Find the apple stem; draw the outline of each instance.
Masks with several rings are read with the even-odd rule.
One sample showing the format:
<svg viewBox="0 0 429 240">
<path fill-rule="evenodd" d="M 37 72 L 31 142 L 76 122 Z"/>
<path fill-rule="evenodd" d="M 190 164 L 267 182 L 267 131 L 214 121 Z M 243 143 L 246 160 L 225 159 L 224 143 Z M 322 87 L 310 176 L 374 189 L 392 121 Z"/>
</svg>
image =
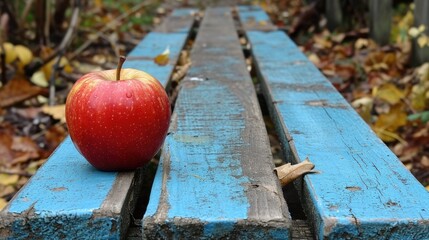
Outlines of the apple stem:
<svg viewBox="0 0 429 240">
<path fill-rule="evenodd" d="M 119 81 L 120 79 L 120 75 L 123 63 L 125 62 L 126 58 L 125 56 L 120 56 L 117 68 L 116 75 L 116 81 Z"/>
</svg>

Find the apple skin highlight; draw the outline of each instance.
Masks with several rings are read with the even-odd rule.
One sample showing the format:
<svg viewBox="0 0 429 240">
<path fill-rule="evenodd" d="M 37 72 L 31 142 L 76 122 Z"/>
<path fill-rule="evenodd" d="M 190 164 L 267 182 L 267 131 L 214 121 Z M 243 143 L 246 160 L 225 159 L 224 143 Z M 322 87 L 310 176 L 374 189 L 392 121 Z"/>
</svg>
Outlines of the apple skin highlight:
<svg viewBox="0 0 429 240">
<path fill-rule="evenodd" d="M 94 168 L 104 171 L 124 171 L 133 170 L 142 166 L 149 162 L 161 147 L 167 134 L 171 113 L 169 99 L 163 87 L 155 78 L 144 72 L 133 69 L 122 69 L 119 80 L 114 79 L 118 70 L 111 70 L 89 73 L 80 78 L 75 84 L 69 94 L 66 103 L 66 119 L 71 139 L 78 150 Z"/>
</svg>

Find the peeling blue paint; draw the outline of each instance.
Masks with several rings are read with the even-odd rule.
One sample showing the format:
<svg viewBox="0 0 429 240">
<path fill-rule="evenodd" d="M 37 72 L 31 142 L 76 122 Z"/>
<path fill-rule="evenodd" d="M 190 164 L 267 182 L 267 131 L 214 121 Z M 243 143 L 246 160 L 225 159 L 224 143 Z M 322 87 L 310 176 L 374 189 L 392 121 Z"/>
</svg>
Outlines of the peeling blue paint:
<svg viewBox="0 0 429 240">
<path fill-rule="evenodd" d="M 309 212 L 316 223 L 316 233 L 319 239 L 344 239 L 357 237 L 366 239 L 384 237 L 391 239 L 429 239 L 429 194 L 381 140 L 374 134 L 370 128 L 329 82 L 284 33 L 280 31 L 262 32 L 250 30 L 246 32 L 252 46 L 252 50 L 262 77 L 265 91 L 272 114 L 280 131 L 280 137 L 286 146 L 291 141 L 292 147 L 285 146 L 289 153 L 288 158 L 294 162 L 292 154 L 296 153 L 299 161 L 308 157 L 315 165 L 320 174 L 307 175 L 304 179 L 305 191 L 308 195 L 307 203 L 310 207 Z"/>
<path fill-rule="evenodd" d="M 188 33 L 167 33 L 153 32 L 145 37 L 129 54 L 122 68 L 134 68 L 148 73 L 155 77 L 164 86 L 166 86 L 182 49 L 183 45 L 187 39 Z M 154 62 L 154 58 L 163 52 L 168 46 L 170 50 L 169 59 L 169 63 L 163 67 Z"/>
<path fill-rule="evenodd" d="M 35 213 L 43 217 L 47 217 L 53 215 L 74 213 L 75 214 L 83 214 L 100 208 L 117 176 L 117 172 L 101 172 L 92 167 L 77 150 L 68 136 L 46 163 L 38 170 L 36 174 L 25 187 L 17 195 L 10 205 L 8 211 L 11 213 L 22 213 L 32 207 Z M 66 188 L 62 191 L 55 191 L 55 188 Z"/>
</svg>

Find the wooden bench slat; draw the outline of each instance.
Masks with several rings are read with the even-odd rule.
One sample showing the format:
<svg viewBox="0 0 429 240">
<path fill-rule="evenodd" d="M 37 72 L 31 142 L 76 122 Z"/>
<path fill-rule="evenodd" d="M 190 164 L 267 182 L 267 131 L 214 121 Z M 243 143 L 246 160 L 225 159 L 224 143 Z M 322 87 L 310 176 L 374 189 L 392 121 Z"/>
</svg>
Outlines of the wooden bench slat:
<svg viewBox="0 0 429 240">
<path fill-rule="evenodd" d="M 188 36 L 188 33 L 166 33 L 152 32 L 145 37 L 129 54 L 122 68 L 132 68 L 147 72 L 160 81 L 162 85 L 166 87 L 182 50 Z M 168 64 L 162 66 L 155 63 L 154 58 L 163 52 L 168 47 L 170 51 Z"/>
<path fill-rule="evenodd" d="M 78 152 L 71 141 L 69 136 L 64 141 L 41 168 L 36 173 L 0 214 L 0 238 L 8 238 L 12 239 L 23 238 L 47 238 L 56 239 L 61 238 L 78 239 L 119 239 L 125 235 L 140 187 L 143 170 L 138 170 L 134 172 L 102 172 L 94 169 Z M 130 55 L 131 59 L 126 63 L 124 67 L 134 67 L 151 73 L 166 86 L 182 47 L 185 43 L 186 39 L 194 18 L 191 14 L 192 9 L 173 11 L 175 19 L 180 18 L 183 23 L 172 26 L 164 24 L 162 32 L 149 33 Z M 170 64 L 166 66 L 154 66 L 153 58 L 164 51 L 167 46 L 170 46 Z M 172 33 L 161 33 L 167 30 Z M 175 31 L 174 27 L 181 27 Z M 186 25 L 188 30 L 184 31 Z"/>
<path fill-rule="evenodd" d="M 265 32 L 247 30 L 246 33 L 252 45 L 252 49 L 262 80 L 263 88 L 272 117 L 277 127 L 285 151 L 289 160 L 296 163 L 308 157 L 315 165 L 320 174 L 313 174 L 305 176 L 302 188 L 307 210 L 315 225 L 315 230 L 319 239 L 333 239 L 354 238 L 371 239 L 375 238 L 398 239 L 429 239 L 429 194 L 425 189 L 411 174 L 383 142 L 375 134 L 331 84 L 284 33 L 279 31 Z"/>
<path fill-rule="evenodd" d="M 169 134 L 164 145 L 159 167 L 153 185 L 149 204 L 143 219 L 143 236 L 150 239 L 163 238 L 181 238 L 185 239 L 198 238 L 264 238 L 287 239 L 290 233 L 289 228 L 291 220 L 277 180 L 273 172 L 273 164 L 267 135 L 253 85 L 248 72 L 229 8 L 210 8 L 206 12 L 191 53 L 192 66 L 186 78 L 183 80 L 173 115 Z"/>
</svg>

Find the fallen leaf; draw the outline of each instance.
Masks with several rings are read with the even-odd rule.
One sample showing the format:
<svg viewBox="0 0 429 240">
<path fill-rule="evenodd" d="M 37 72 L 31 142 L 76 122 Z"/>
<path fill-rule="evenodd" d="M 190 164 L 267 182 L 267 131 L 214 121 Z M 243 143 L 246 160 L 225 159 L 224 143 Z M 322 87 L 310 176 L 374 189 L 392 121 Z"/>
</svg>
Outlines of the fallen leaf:
<svg viewBox="0 0 429 240">
<path fill-rule="evenodd" d="M 372 114 L 373 104 L 374 102 L 372 98 L 368 97 L 364 97 L 357 99 L 350 104 L 357 110 L 360 115 L 365 121 L 365 122 L 370 123 L 372 122 Z"/>
<path fill-rule="evenodd" d="M 19 179 L 19 175 L 15 174 L 0 174 L 0 184 L 3 185 L 7 186 L 8 185 L 12 185 L 17 183 Z"/>
<path fill-rule="evenodd" d="M 402 104 L 396 104 L 390 108 L 389 112 L 385 113 L 379 115 L 373 127 L 374 130 L 381 139 L 386 142 L 391 142 L 397 140 L 404 141 L 395 131 L 400 127 L 406 125 L 407 121 L 407 114 L 404 112 Z"/>
<path fill-rule="evenodd" d="M 160 54 L 154 58 L 154 62 L 157 64 L 161 66 L 164 66 L 168 64 L 169 61 L 170 49 L 168 45 L 167 48 L 163 51 L 164 52 Z"/>
<path fill-rule="evenodd" d="M 58 60 L 58 58 L 54 58 L 54 59 L 47 63 L 42 67 L 42 70 L 45 75 L 46 80 L 47 79 L 50 79 L 52 72 L 53 69 Z M 60 59 L 58 67 L 64 69 L 64 71 L 68 73 L 72 72 L 73 69 L 70 64 L 68 60 L 68 59 L 63 56 Z"/>
<path fill-rule="evenodd" d="M 67 122 L 66 121 L 65 116 L 65 104 L 61 104 L 61 105 L 50 106 L 46 105 L 42 107 L 42 112 L 47 113 L 45 114 L 51 115 L 54 119 L 59 120 L 63 123 Z"/>
<path fill-rule="evenodd" d="M 0 198 L 7 197 L 5 196 L 13 194 L 16 191 L 14 187 L 9 185 L 8 186 L 0 185 Z"/>
<path fill-rule="evenodd" d="M 16 53 L 17 57 L 23 66 L 25 66 L 29 64 L 33 59 L 33 54 L 30 49 L 25 46 L 21 45 L 16 45 L 14 49 Z"/>
<path fill-rule="evenodd" d="M 286 186 L 288 184 L 292 182 L 296 179 L 302 176 L 307 173 L 311 172 L 314 167 L 314 164 L 310 162 L 308 158 L 305 159 L 305 160 L 300 163 L 292 165 L 289 163 L 283 165 L 275 168 L 274 170 L 279 179 L 282 186 Z"/>
<path fill-rule="evenodd" d="M 421 32 L 418 28 L 414 27 L 412 27 L 408 30 L 408 34 L 413 38 L 416 38 Z"/>
<path fill-rule="evenodd" d="M 40 70 L 36 72 L 31 76 L 30 81 L 36 85 L 42 87 L 48 87 L 49 85 L 48 81 L 43 71 L 41 70 Z"/>
<path fill-rule="evenodd" d="M 14 49 L 14 45 L 8 42 L 4 42 L 3 45 L 5 52 L 5 59 L 7 64 L 9 64 L 13 62 L 17 57 L 16 53 Z M 2 53 L 2 48 L 0 48 L 0 53 Z"/>
<path fill-rule="evenodd" d="M 429 42 L 429 40 L 428 36 L 424 35 L 421 36 L 417 38 L 417 42 L 420 48 L 422 48 L 426 46 Z"/>
<path fill-rule="evenodd" d="M 421 162 L 421 164 L 425 167 L 429 167 L 429 157 L 427 156 L 423 156 L 420 162 Z"/>
<path fill-rule="evenodd" d="M 0 133 L 0 166 L 8 166 L 12 161 L 14 157 L 13 152 L 10 147 L 12 143 L 12 138 L 10 134 L 8 133 Z"/>
<path fill-rule="evenodd" d="M 6 199 L 2 198 L 0 198 L 0 212 L 7 204 L 7 203 Z"/>
<path fill-rule="evenodd" d="M 30 158 L 38 158 L 39 156 L 38 152 L 39 150 L 38 146 L 37 145 L 30 137 L 24 136 L 13 136 L 13 140 L 12 142 L 11 149 L 14 151 L 29 153 L 30 154 Z"/>
<path fill-rule="evenodd" d="M 34 97 L 42 93 L 43 89 L 37 86 L 32 85 L 31 83 L 20 76 L 16 76 L 0 89 L 0 107 L 7 107 L 26 100 L 30 98 Z"/>
<path fill-rule="evenodd" d="M 359 49 L 366 48 L 369 44 L 369 40 L 364 38 L 360 38 L 356 40 L 355 45 L 354 44 L 355 49 Z"/>
<path fill-rule="evenodd" d="M 383 100 L 393 105 L 399 102 L 403 98 L 405 97 L 405 93 L 401 90 L 397 88 L 394 84 L 390 83 L 385 83 L 379 87 L 375 87 L 373 90 L 373 96 Z"/>
</svg>

